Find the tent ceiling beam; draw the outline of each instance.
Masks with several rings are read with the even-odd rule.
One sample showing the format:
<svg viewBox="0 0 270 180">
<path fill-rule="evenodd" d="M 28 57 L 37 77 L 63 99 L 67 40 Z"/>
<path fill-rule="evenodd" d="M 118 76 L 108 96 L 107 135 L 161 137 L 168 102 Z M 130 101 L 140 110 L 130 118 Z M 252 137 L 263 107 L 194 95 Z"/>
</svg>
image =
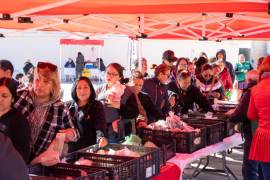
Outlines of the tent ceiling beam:
<svg viewBox="0 0 270 180">
<path fill-rule="evenodd" d="M 193 35 L 199 39 L 201 39 L 203 37 L 201 36 L 188 28 L 183 29 Z"/>
<path fill-rule="evenodd" d="M 42 30 L 42 29 L 51 28 L 55 26 L 63 24 L 63 22 L 56 22 L 54 23 L 41 25 L 41 26 L 30 28 L 16 31 L 8 33 L 6 34 L 9 36 L 13 36 L 17 34 L 23 33 L 31 31 Z M 38 23 L 39 25 L 39 22 L 35 22 Z"/>
<path fill-rule="evenodd" d="M 192 36 L 185 34 L 179 33 L 169 32 L 168 34 L 180 37 L 184 37 L 192 40 L 197 39 L 199 39 L 194 36 Z"/>
<path fill-rule="evenodd" d="M 139 16 L 139 31 L 140 33 L 144 33 L 144 24 L 145 26 L 144 14 L 143 14 Z"/>
<path fill-rule="evenodd" d="M 41 24 L 41 26 L 36 27 L 32 28 L 28 28 L 23 30 L 19 30 L 14 32 L 8 33 L 8 35 L 14 35 L 20 33 L 32 31 L 40 30 L 48 28 L 52 28 L 56 26 L 64 24 L 63 20 L 61 19 L 54 18 L 57 16 L 53 16 L 51 17 L 55 19 L 51 19 L 58 22 L 48 24 L 46 23 L 42 23 L 42 21 L 37 21 L 34 23 Z M 74 18 L 73 21 L 81 20 L 88 17 L 85 16 L 81 16 L 81 17 Z"/>
<path fill-rule="evenodd" d="M 241 34 L 237 32 L 235 32 L 237 31 L 228 26 L 228 24 L 225 24 L 221 22 L 216 22 L 219 24 L 223 26 L 225 27 L 223 28 L 225 28 L 231 32 L 231 34 L 234 34 L 236 36 L 240 36 Z"/>
<path fill-rule="evenodd" d="M 197 13 L 195 14 L 193 14 L 183 17 L 172 19 L 169 16 L 167 20 L 158 20 L 150 18 L 145 18 L 145 20 L 152 21 L 152 23 L 145 23 L 145 27 L 149 27 L 161 24 L 167 24 L 169 25 L 174 24 L 178 24 L 176 23 L 182 24 L 191 20 L 200 16 L 202 15 Z"/>
<path fill-rule="evenodd" d="M 22 11 L 16 12 L 11 14 L 11 17 L 15 18 L 16 17 L 28 15 L 42 11 L 48 10 L 49 9 L 56 8 L 62 6 L 63 6 L 74 3 L 79 1 L 81 0 L 61 0 L 63 1 L 59 1 L 57 2 L 51 3 L 41 6 L 33 8 L 27 9 Z"/>
<path fill-rule="evenodd" d="M 92 29 L 94 29 L 98 31 L 109 33 L 119 33 L 121 32 L 127 34 L 131 36 L 135 36 L 135 35 L 129 32 L 128 32 L 125 30 L 119 28 L 115 29 L 117 28 L 111 28 L 113 29 L 106 28 L 107 31 L 103 31 L 106 29 L 99 27 L 90 25 L 77 22 L 71 21 L 69 23 L 73 24 L 73 25 L 87 28 Z"/>
<path fill-rule="evenodd" d="M 266 18 L 251 16 L 243 14 L 236 14 L 236 12 L 233 16 L 234 19 L 249 21 L 251 21 L 261 23 L 268 23 L 269 25 L 270 21 L 270 18 Z M 210 14 L 214 16 L 212 17 L 224 17 L 224 13 L 212 13 Z"/>
<path fill-rule="evenodd" d="M 175 26 L 174 28 L 170 29 L 166 28 L 168 27 L 159 30 L 159 31 L 154 32 L 150 34 L 149 33 L 149 37 L 153 37 L 167 32 L 169 31 L 172 32 L 184 29 L 195 26 L 201 26 L 203 24 L 207 24 L 205 25 L 215 23 L 216 21 L 220 21 L 228 19 L 225 17 L 219 17 L 217 18 L 207 20 L 204 22 L 199 22 L 191 24 L 180 26 L 179 27 Z"/>
<path fill-rule="evenodd" d="M 245 34 L 245 36 L 249 36 L 257 34 L 265 33 L 266 32 L 270 32 L 270 29 L 263 29 L 265 30 L 261 30 L 253 32 L 252 32 Z"/>
<path fill-rule="evenodd" d="M 116 19 L 111 17 L 108 15 L 92 15 L 90 16 L 89 17 L 89 18 L 98 20 L 102 20 L 103 21 L 114 25 L 119 27 L 123 29 L 125 29 L 125 31 L 132 32 L 133 34 L 140 35 L 138 32 L 126 26 L 128 25 L 124 24 L 124 22 L 122 22 Z"/>
<path fill-rule="evenodd" d="M 254 27 L 248 28 L 243 29 L 236 31 L 235 32 L 245 35 L 245 32 L 248 31 L 253 31 L 268 27 L 270 26 L 270 24 L 262 24 L 264 25 L 259 25 Z M 232 35 L 232 33 L 226 33 L 228 34 L 223 34 L 214 36 L 211 38 L 223 38 L 223 37 L 228 35 Z"/>
<path fill-rule="evenodd" d="M 208 37 L 216 33 L 222 34 L 226 34 L 228 32 L 222 31 L 220 30 L 224 28 L 224 26 L 221 26 L 221 27 L 215 30 L 213 29 L 214 30 L 206 28 L 205 29 L 206 32 L 210 32 L 211 33 L 206 36 Z M 201 29 L 200 27 L 190 27 L 190 29 L 202 30 Z"/>
<path fill-rule="evenodd" d="M 202 26 L 202 37 L 205 37 L 206 33 L 206 25 L 204 23 Z M 202 21 L 205 22 L 205 18 L 206 20 L 205 16 L 202 16 Z"/>
</svg>

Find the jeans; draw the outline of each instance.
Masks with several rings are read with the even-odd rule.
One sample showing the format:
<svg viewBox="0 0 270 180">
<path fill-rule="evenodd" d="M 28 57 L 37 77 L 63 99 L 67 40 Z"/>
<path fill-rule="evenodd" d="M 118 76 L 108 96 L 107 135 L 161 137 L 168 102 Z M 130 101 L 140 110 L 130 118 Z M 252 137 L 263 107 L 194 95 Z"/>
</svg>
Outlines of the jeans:
<svg viewBox="0 0 270 180">
<path fill-rule="evenodd" d="M 244 134 L 245 141 L 244 143 L 243 150 L 244 148 L 243 162 L 242 169 L 242 173 L 244 180 L 262 180 L 264 179 L 262 174 L 261 167 L 260 163 L 256 161 L 252 160 L 249 160 L 249 154 L 252 141 L 252 135 L 250 134 Z M 267 180 L 266 178 L 265 180 Z"/>
<path fill-rule="evenodd" d="M 242 173 L 244 180 L 258 180 L 257 172 L 258 170 L 258 163 L 257 161 L 249 160 L 249 156 L 250 148 L 252 140 L 252 137 L 245 135 L 245 140 L 243 148 L 244 149 L 243 162 L 242 169 Z"/>
<path fill-rule="evenodd" d="M 265 180 L 270 180 L 270 162 L 259 162 L 260 166 L 261 166 L 264 179 Z"/>
</svg>

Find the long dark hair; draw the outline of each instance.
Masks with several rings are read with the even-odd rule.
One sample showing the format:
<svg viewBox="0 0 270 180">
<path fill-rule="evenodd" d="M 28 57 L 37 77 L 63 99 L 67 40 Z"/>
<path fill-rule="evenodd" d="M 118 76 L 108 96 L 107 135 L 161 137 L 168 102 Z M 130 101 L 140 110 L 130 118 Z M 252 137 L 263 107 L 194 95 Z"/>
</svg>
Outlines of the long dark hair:
<svg viewBox="0 0 270 180">
<path fill-rule="evenodd" d="M 4 86 L 8 88 L 13 98 L 16 99 L 17 93 L 17 89 L 16 82 L 12 79 L 5 77 L 1 78 L 0 79 L 0 86 Z"/>
<path fill-rule="evenodd" d="M 93 101 L 94 103 L 96 96 L 95 90 L 90 79 L 86 77 L 83 77 L 83 76 L 79 78 L 74 82 L 72 89 L 71 94 L 73 101 L 74 101 L 78 104 L 79 99 L 78 99 L 76 91 L 77 86 L 79 82 L 80 81 L 84 81 L 89 85 L 91 93 L 90 92 L 90 96 L 88 102 L 88 103 L 90 107 Z"/>
</svg>

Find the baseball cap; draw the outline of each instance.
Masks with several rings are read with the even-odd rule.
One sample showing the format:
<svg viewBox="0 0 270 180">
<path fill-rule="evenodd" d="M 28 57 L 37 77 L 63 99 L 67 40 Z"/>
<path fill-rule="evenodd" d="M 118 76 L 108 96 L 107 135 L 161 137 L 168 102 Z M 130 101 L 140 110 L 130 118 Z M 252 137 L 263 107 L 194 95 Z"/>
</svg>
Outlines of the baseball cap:
<svg viewBox="0 0 270 180">
<path fill-rule="evenodd" d="M 170 62 L 174 62 L 179 58 L 175 57 L 174 52 L 175 51 L 170 50 L 166 50 L 163 54 L 162 59 L 166 60 Z"/>
</svg>

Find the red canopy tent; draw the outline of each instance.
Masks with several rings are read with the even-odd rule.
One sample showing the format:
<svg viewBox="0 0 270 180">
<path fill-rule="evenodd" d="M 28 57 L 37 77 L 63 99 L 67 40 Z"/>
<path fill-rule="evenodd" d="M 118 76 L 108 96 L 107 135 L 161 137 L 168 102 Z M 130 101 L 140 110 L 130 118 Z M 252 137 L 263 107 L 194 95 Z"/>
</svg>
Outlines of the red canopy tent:
<svg viewBox="0 0 270 180">
<path fill-rule="evenodd" d="M 4 0 L 0 2 L 0 13 L 2 13 L 2 17 L 0 21 L 0 28 L 11 29 L 16 29 L 17 31 L 4 34 L 6 36 L 10 36 L 15 34 L 33 30 L 69 32 L 81 36 L 92 36 L 98 34 L 125 34 L 133 38 L 139 37 L 148 38 L 190 39 L 212 40 L 235 39 L 261 39 L 265 40 L 270 38 L 270 29 L 269 0 L 198 0 L 194 1 L 186 0 L 154 0 L 134 1 L 118 0 L 114 1 L 106 0 L 42 0 L 38 1 L 26 0 L 16 0 L 10 1 Z M 82 32 L 87 33 L 83 35 L 77 32 Z"/>
</svg>

